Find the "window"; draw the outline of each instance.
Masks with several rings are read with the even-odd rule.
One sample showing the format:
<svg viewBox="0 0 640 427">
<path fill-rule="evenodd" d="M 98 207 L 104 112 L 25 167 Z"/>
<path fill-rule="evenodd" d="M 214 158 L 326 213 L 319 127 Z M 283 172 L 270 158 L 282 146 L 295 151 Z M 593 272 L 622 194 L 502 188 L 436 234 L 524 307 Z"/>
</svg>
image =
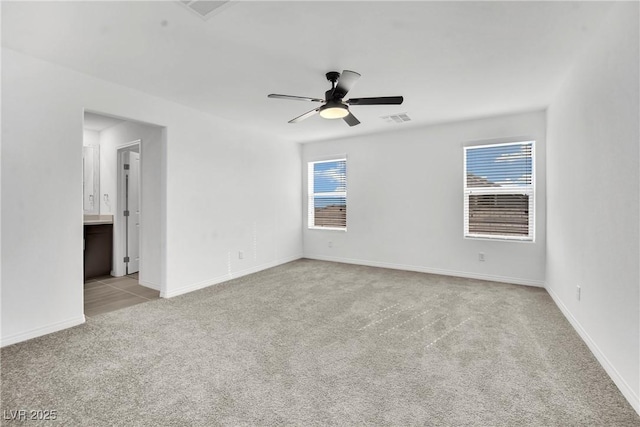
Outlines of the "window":
<svg viewBox="0 0 640 427">
<path fill-rule="evenodd" d="M 308 227 L 313 228 L 336 229 L 346 230 L 346 158 L 333 160 L 312 162 L 308 162 Z"/>
<path fill-rule="evenodd" d="M 464 192 L 464 236 L 474 238 L 489 238 L 534 241 L 534 141 L 497 144 L 464 147 L 464 167 L 465 171 Z"/>
</svg>

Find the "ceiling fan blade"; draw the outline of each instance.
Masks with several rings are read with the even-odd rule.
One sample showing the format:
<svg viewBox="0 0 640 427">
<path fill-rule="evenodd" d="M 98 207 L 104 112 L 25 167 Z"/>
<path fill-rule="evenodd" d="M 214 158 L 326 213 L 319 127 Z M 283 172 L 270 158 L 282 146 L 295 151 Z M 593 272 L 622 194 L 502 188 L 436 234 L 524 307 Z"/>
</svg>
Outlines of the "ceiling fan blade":
<svg viewBox="0 0 640 427">
<path fill-rule="evenodd" d="M 325 100 L 324 99 L 312 98 L 308 97 L 294 96 L 278 94 L 269 94 L 268 97 L 271 98 L 283 99 L 292 100 L 302 101 L 321 102 L 325 102 Z"/>
<path fill-rule="evenodd" d="M 346 116 L 342 119 L 350 126 L 354 126 L 360 124 L 360 122 L 353 114 L 349 113 L 350 114 Z"/>
<path fill-rule="evenodd" d="M 356 72 L 348 70 L 344 70 L 340 76 L 338 80 L 337 84 L 332 94 L 332 98 L 337 98 L 342 99 L 351 89 L 360 77 L 361 75 Z"/>
<path fill-rule="evenodd" d="M 379 97 L 357 98 L 352 98 L 346 101 L 347 104 L 352 105 L 398 105 L 403 103 L 403 96 L 390 96 L 386 97 Z"/>
<path fill-rule="evenodd" d="M 299 116 L 289 121 L 288 123 L 296 123 L 306 119 L 316 114 L 320 111 L 320 107 L 314 109 Z"/>
</svg>

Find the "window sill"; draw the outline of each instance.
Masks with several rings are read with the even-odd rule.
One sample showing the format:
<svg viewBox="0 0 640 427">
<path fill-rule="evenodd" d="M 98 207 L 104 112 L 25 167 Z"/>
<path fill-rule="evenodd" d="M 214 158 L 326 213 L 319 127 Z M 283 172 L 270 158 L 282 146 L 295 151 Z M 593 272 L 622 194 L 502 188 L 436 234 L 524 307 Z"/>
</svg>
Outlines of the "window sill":
<svg viewBox="0 0 640 427">
<path fill-rule="evenodd" d="M 462 237 L 466 240 L 478 240 L 491 241 L 512 242 L 535 243 L 535 238 L 519 237 L 496 236 L 474 235 L 466 235 Z"/>
<path fill-rule="evenodd" d="M 337 231 L 341 231 L 345 232 L 348 230 L 345 228 L 327 227 L 317 227 L 313 226 L 315 227 L 308 227 L 309 230 L 320 230 Z"/>
</svg>

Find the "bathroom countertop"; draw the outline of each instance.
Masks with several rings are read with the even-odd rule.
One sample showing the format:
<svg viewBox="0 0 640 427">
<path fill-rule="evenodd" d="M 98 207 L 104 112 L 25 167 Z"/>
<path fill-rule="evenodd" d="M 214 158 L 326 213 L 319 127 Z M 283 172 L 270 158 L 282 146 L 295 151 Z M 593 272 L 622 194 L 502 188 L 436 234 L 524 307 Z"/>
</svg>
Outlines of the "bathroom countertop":
<svg viewBox="0 0 640 427">
<path fill-rule="evenodd" d="M 84 225 L 96 225 L 109 224 L 113 224 L 113 215 L 84 215 Z"/>
</svg>

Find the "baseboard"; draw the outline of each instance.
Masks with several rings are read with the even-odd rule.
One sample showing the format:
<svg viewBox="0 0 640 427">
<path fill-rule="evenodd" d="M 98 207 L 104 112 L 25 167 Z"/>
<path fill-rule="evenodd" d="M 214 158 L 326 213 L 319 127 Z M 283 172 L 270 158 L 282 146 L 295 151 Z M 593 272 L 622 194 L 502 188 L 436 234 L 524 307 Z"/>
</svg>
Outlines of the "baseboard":
<svg viewBox="0 0 640 427">
<path fill-rule="evenodd" d="M 7 337 L 3 337 L 0 341 L 0 347 L 4 347 L 38 337 L 62 330 L 82 324 L 86 321 L 84 314 L 82 316 L 55 323 L 49 325 L 12 335 Z"/>
<path fill-rule="evenodd" d="M 161 292 L 160 297 L 166 298 L 170 298 L 197 290 L 222 283 L 230 280 L 236 278 L 261 271 L 270 268 L 302 258 L 302 254 L 298 254 L 290 257 L 283 258 L 256 266 L 233 272 L 217 277 L 184 286 L 165 292 Z"/>
<path fill-rule="evenodd" d="M 385 268 L 418 272 L 425 273 L 459 277 L 498 282 L 537 287 L 544 287 L 544 281 L 533 280 L 502 276 L 490 275 L 475 273 L 452 270 L 439 269 L 420 266 L 366 260 L 336 257 L 332 257 L 321 255 L 305 254 L 304 258 L 326 261 Z"/>
<path fill-rule="evenodd" d="M 633 390 L 624 379 L 590 336 L 575 317 L 571 313 L 556 293 L 547 286 L 546 290 L 560 310 L 587 345 L 598 361 L 627 400 L 636 412 L 640 415 L 640 398 Z"/>
<path fill-rule="evenodd" d="M 138 282 L 141 286 L 145 286 L 146 287 L 154 290 L 159 291 L 161 290 L 161 286 L 158 284 L 151 282 L 139 279 Z"/>
</svg>

